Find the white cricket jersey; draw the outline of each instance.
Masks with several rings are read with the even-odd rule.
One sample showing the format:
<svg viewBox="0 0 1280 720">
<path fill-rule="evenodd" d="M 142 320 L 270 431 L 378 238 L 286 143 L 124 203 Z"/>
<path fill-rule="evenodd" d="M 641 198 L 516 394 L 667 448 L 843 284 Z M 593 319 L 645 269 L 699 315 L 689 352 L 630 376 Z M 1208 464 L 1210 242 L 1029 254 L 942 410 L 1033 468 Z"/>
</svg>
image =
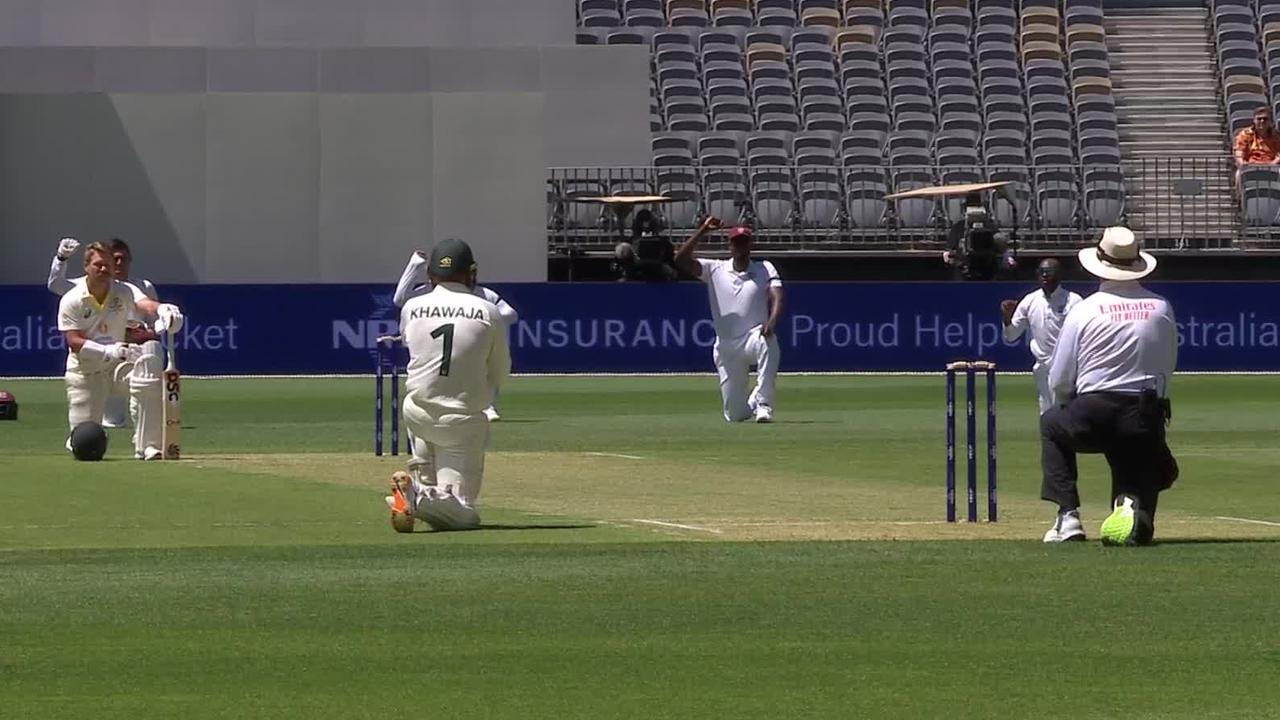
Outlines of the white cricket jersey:
<svg viewBox="0 0 1280 720">
<path fill-rule="evenodd" d="M 718 337 L 726 339 L 735 339 L 744 336 L 767 321 L 769 314 L 769 288 L 782 287 L 782 283 L 774 265 L 768 261 L 751 261 L 743 273 L 733 269 L 733 259 L 719 260 L 697 259 L 702 271 L 701 279 L 707 286 L 712 316 Z"/>
<path fill-rule="evenodd" d="M 1063 323 L 1068 312 L 1082 299 L 1080 295 L 1060 286 L 1048 296 L 1040 288 L 1024 296 L 1018 304 L 1009 325 L 1004 327 L 1004 336 L 1007 342 L 1015 341 L 1026 332 L 1030 333 L 1029 347 L 1037 365 L 1047 364 L 1051 358 Z"/>
<path fill-rule="evenodd" d="M 430 293 L 409 299 L 402 310 L 400 330 L 410 355 L 407 371 L 406 390 L 418 404 L 434 414 L 442 425 L 482 413 L 492 402 L 493 394 L 510 372 L 510 357 L 506 329 L 498 316 L 497 308 L 490 302 L 473 294 L 462 284 L 445 283 L 435 287 Z"/>
<path fill-rule="evenodd" d="M 124 341 L 128 321 L 137 312 L 136 303 L 143 296 L 136 286 L 118 281 L 112 281 L 111 288 L 101 304 L 91 295 L 84 282 L 79 282 L 60 299 L 58 326 L 59 331 L 79 330 L 83 332 L 89 340 L 105 345 Z M 106 368 L 82 366 L 79 354 L 69 351 L 65 370 L 77 372 L 96 372 Z"/>
<path fill-rule="evenodd" d="M 1050 367 L 1049 383 L 1059 403 L 1070 395 L 1104 391 L 1137 393 L 1146 388 L 1154 388 L 1164 396 L 1176 363 L 1178 337 L 1174 311 L 1168 301 L 1134 281 L 1104 281 L 1097 292 L 1076 304 L 1064 322 Z"/>
</svg>

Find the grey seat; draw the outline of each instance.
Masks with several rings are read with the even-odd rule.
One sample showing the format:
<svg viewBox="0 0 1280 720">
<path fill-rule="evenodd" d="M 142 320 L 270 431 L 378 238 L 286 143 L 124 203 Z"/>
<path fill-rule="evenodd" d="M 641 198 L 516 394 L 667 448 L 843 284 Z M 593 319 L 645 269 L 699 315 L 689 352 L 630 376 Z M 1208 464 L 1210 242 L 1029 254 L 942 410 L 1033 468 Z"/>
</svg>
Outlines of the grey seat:
<svg viewBox="0 0 1280 720">
<path fill-rule="evenodd" d="M 851 114 L 848 119 L 848 130 L 852 132 L 865 131 L 874 131 L 887 135 L 891 129 L 891 122 L 887 114 L 875 112 L 869 113 L 859 113 Z"/>
<path fill-rule="evenodd" d="M 824 174 L 802 173 L 798 179 L 800 220 L 805 227 L 830 229 L 839 227 L 843 211 L 844 195 L 839 176 L 835 174 Z"/>
<path fill-rule="evenodd" d="M 1085 213 L 1089 227 L 1106 227 L 1120 223 L 1125 211 L 1125 187 L 1119 167 L 1106 168 L 1090 167 L 1086 166 L 1083 179 Z"/>
<path fill-rule="evenodd" d="M 567 226 L 573 228 L 586 228 L 599 226 L 601 219 L 601 206 L 582 202 L 574 202 L 575 198 L 592 197 L 598 197 L 604 194 L 604 188 L 599 181 L 592 179 L 568 178 L 562 181 L 565 203 L 564 219 Z"/>
<path fill-rule="evenodd" d="M 1075 175 L 1069 170 L 1048 170 L 1036 172 L 1035 190 L 1041 226 L 1049 228 L 1066 228 L 1076 226 L 1080 197 Z"/>
<path fill-rule="evenodd" d="M 744 208 L 748 205 L 749 197 L 746 185 L 740 172 L 735 168 L 731 170 L 725 169 L 718 169 L 704 172 L 702 196 L 708 214 L 718 217 L 731 223 L 736 223 L 741 218 Z"/>
<path fill-rule="evenodd" d="M 755 129 L 756 124 L 751 114 L 723 112 L 714 117 L 712 123 L 712 129 L 717 132 L 747 133 Z"/>
<path fill-rule="evenodd" d="M 887 208 L 885 197 L 887 193 L 886 178 L 882 169 L 874 165 L 865 166 L 847 166 L 844 177 L 846 209 L 846 213 L 852 227 L 863 229 L 883 227 Z"/>
<path fill-rule="evenodd" d="M 684 114 L 682 115 L 668 115 L 667 124 L 669 130 L 677 132 L 704 133 L 709 130 L 709 124 L 705 114 Z"/>
<path fill-rule="evenodd" d="M 687 28 L 698 28 L 705 27 L 709 24 L 709 20 L 705 12 L 690 8 L 673 9 L 668 19 L 672 27 Z"/>
<path fill-rule="evenodd" d="M 584 27 L 615 27 L 621 25 L 621 19 L 619 15 L 616 11 L 601 10 L 591 10 L 593 11 L 584 12 L 581 17 L 581 25 Z"/>
<path fill-rule="evenodd" d="M 829 154 L 833 151 L 834 147 L 831 137 L 825 133 L 802 132 L 794 136 L 791 143 L 792 152 L 798 159 L 802 151 L 814 149 L 824 151 Z M 832 159 L 834 163 L 834 155 Z"/>
<path fill-rule="evenodd" d="M 1074 65 L 1078 62 L 1083 61 L 1090 61 L 1109 62 L 1109 53 L 1105 45 L 1101 43 L 1089 41 L 1078 41 L 1071 44 L 1068 48 L 1068 55 L 1070 63 Z"/>
<path fill-rule="evenodd" d="M 703 66 L 702 77 L 705 82 L 709 84 L 714 81 L 724 79 L 740 80 L 745 82 L 746 76 L 741 63 L 714 62 Z"/>
<path fill-rule="evenodd" d="M 726 98 L 735 98 L 745 103 L 749 97 L 746 84 L 741 78 L 717 78 L 706 82 L 706 95 L 713 107 L 717 99 Z"/>
<path fill-rule="evenodd" d="M 616 31 L 609 33 L 606 39 L 606 44 L 611 45 L 636 45 L 647 44 L 647 39 L 640 33 L 629 29 Z"/>
<path fill-rule="evenodd" d="M 750 178 L 750 187 L 752 206 L 758 224 L 766 228 L 786 228 L 790 226 L 795 216 L 796 198 L 789 169 L 785 168 L 772 168 L 753 172 Z"/>
<path fill-rule="evenodd" d="M 1020 94 L 984 93 L 982 100 L 983 111 L 988 117 L 993 114 L 1004 113 L 1023 117 L 1025 125 L 1026 106 Z"/>
<path fill-rule="evenodd" d="M 894 209 L 898 227 L 903 228 L 923 228 L 932 226 L 937 208 L 937 204 L 934 198 L 925 198 L 894 199 Z M 893 192 L 898 193 L 934 185 L 932 174 L 926 169 L 893 171 Z"/>
<path fill-rule="evenodd" d="M 1009 228 L 1026 225 L 1032 203 L 1030 183 L 1025 167 L 997 167 L 988 170 L 987 179 L 991 182 L 1008 182 L 1012 184 L 1005 188 L 1002 197 L 1006 196 L 1014 203 L 1012 208 L 1008 202 L 997 200 L 993 201 L 993 213 L 998 224 L 1002 227 Z"/>
<path fill-rule="evenodd" d="M 1028 127 L 1028 121 L 1025 115 L 1019 113 L 999 112 L 988 112 L 985 121 L 985 126 L 988 132 L 997 131 L 1008 131 L 1026 134 Z"/>
<path fill-rule="evenodd" d="M 1100 112 L 1082 112 L 1077 115 L 1076 126 L 1081 133 L 1085 133 L 1093 130 L 1108 130 L 1114 133 L 1118 131 L 1118 119 L 1114 113 Z"/>
<path fill-rule="evenodd" d="M 1252 226 L 1274 226 L 1280 223 L 1280 173 L 1272 167 L 1249 166 L 1241 172 L 1241 188 L 1243 208 L 1246 222 Z"/>
</svg>

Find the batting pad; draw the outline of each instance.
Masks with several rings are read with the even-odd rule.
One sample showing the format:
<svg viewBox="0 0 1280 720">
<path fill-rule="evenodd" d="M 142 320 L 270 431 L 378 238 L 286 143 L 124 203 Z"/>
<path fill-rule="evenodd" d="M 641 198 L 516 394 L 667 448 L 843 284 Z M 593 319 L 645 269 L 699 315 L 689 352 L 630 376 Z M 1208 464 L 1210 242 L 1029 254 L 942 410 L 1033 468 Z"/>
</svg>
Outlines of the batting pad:
<svg viewBox="0 0 1280 720">
<path fill-rule="evenodd" d="M 135 452 L 142 454 L 150 447 L 155 453 L 162 450 L 163 419 L 163 403 L 162 382 L 163 362 L 161 346 L 156 340 L 145 342 L 141 347 L 142 354 L 134 364 L 129 379 L 130 391 L 136 411 Z"/>
</svg>

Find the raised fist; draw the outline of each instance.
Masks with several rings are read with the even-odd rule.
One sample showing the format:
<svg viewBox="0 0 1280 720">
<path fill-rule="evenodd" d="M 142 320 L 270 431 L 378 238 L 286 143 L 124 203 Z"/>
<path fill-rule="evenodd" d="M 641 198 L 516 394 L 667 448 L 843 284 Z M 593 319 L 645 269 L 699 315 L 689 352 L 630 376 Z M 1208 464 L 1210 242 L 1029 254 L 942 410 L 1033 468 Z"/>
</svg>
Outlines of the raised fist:
<svg viewBox="0 0 1280 720">
<path fill-rule="evenodd" d="M 59 258 L 65 261 L 79 249 L 80 243 L 75 238 L 69 237 L 63 237 L 59 244 L 56 253 Z"/>
</svg>

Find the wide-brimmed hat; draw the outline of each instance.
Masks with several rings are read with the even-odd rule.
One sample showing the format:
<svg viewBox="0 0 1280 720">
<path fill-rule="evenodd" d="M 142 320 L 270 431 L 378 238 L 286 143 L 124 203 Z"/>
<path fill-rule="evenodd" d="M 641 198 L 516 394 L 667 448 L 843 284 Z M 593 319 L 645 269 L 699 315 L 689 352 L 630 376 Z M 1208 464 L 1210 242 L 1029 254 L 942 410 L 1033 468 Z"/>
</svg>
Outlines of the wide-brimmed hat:
<svg viewBox="0 0 1280 720">
<path fill-rule="evenodd" d="M 1081 249 L 1078 254 L 1079 261 L 1086 270 L 1097 277 L 1108 280 L 1138 280 L 1153 272 L 1157 264 L 1156 257 L 1140 249 L 1138 241 L 1130 229 L 1120 226 L 1113 226 L 1106 229 L 1098 243 L 1094 246 Z"/>
</svg>

